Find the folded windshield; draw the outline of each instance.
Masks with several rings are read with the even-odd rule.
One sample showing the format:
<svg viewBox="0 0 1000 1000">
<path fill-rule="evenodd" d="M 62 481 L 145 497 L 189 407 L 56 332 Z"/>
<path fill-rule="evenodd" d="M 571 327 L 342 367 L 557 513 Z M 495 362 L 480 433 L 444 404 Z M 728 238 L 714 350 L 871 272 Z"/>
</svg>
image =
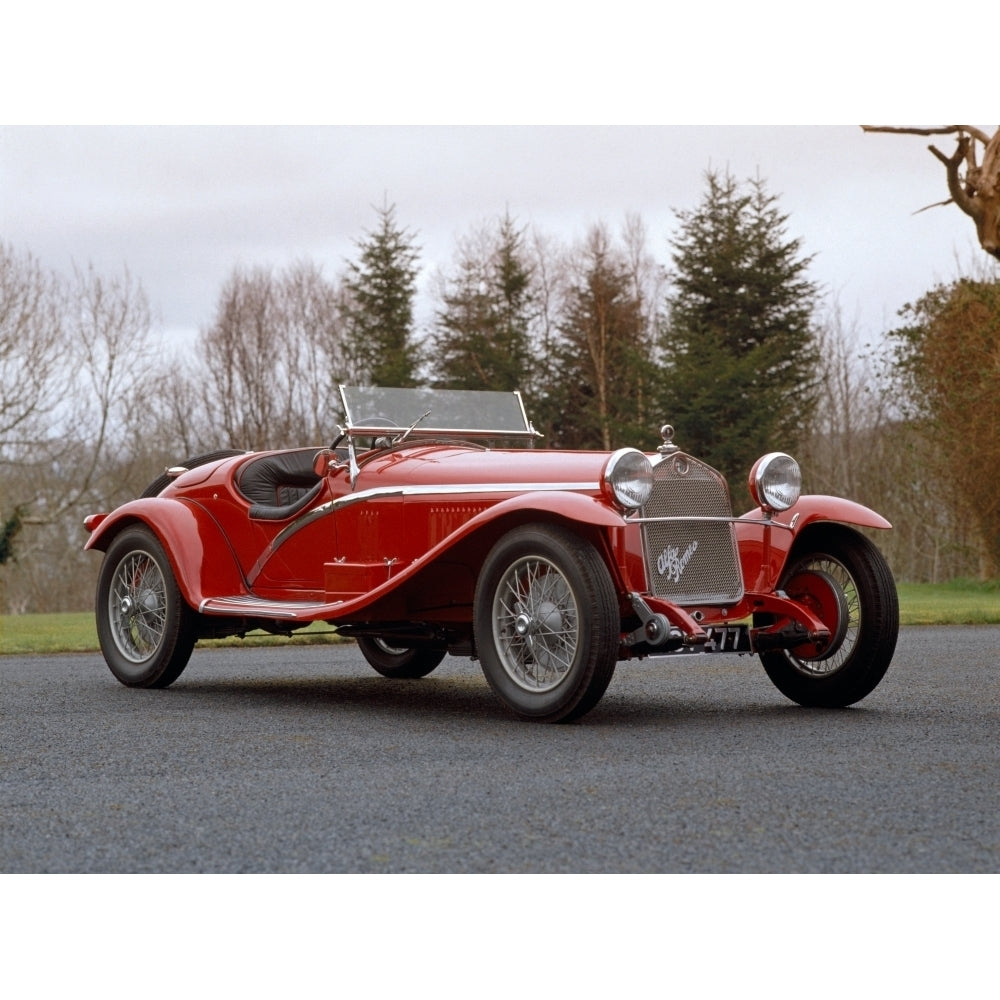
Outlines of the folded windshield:
<svg viewBox="0 0 1000 1000">
<path fill-rule="evenodd" d="M 346 417 L 346 426 L 349 436 L 407 434 L 408 438 L 441 436 L 531 438 L 539 436 L 528 421 L 519 392 L 413 388 L 361 387 L 340 386 L 340 391 Z"/>
</svg>

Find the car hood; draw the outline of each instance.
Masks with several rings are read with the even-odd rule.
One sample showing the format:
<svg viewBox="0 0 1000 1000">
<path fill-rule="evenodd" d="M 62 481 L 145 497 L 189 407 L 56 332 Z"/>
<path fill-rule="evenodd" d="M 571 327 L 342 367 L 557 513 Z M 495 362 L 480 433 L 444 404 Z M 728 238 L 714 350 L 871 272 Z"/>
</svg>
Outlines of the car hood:
<svg viewBox="0 0 1000 1000">
<path fill-rule="evenodd" d="M 473 449 L 466 447 L 434 445 L 416 445 L 410 448 L 392 451 L 363 462 L 356 487 L 360 489 L 401 485 L 423 486 L 444 485 L 475 485 L 529 488 L 533 486 L 592 491 L 599 490 L 603 470 L 610 456 L 609 452 L 577 451 L 559 451 L 539 449 Z"/>
</svg>

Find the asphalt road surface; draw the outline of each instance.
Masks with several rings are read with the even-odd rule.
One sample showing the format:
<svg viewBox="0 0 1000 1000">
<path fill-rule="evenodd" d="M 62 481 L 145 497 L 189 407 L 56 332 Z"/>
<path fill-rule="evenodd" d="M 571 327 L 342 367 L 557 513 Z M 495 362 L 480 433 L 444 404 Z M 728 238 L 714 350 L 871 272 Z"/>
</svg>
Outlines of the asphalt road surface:
<svg viewBox="0 0 1000 1000">
<path fill-rule="evenodd" d="M 997 872 L 1000 866 L 1000 627 L 904 628 L 893 665 L 881 686 L 859 706 L 841 711 L 803 710 L 784 700 L 752 657 L 704 656 L 620 664 L 604 701 L 576 725 L 538 725 L 515 720 L 492 695 L 475 662 L 448 658 L 431 676 L 418 681 L 389 681 L 372 672 L 353 645 L 196 651 L 184 675 L 167 691 L 130 690 L 117 683 L 98 654 L 0 658 L 0 872 L 719 872 Z"/>
</svg>

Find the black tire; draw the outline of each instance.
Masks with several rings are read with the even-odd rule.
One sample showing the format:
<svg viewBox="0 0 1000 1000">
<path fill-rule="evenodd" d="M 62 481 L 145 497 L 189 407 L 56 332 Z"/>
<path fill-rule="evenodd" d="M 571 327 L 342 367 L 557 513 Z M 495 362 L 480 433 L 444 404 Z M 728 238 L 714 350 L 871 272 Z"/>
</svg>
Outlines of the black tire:
<svg viewBox="0 0 1000 1000">
<path fill-rule="evenodd" d="M 179 464 L 186 469 L 192 469 L 222 459 L 246 454 L 246 451 L 228 449 L 213 452 L 190 458 Z M 164 473 L 148 485 L 141 495 L 141 498 L 155 497 L 173 481 L 173 477 Z"/>
<path fill-rule="evenodd" d="M 357 641 L 360 650 L 367 661 L 379 674 L 392 679 L 415 679 L 428 675 L 441 663 L 446 654 L 446 650 L 425 646 L 410 647 L 403 645 L 397 645 L 389 639 L 378 637 L 358 636 Z"/>
<path fill-rule="evenodd" d="M 841 708 L 858 702 L 874 690 L 887 672 L 895 649 L 899 625 L 898 597 L 891 571 L 876 545 L 846 526 L 830 525 L 811 533 L 804 548 L 791 559 L 780 584 L 791 599 L 802 601 L 830 627 L 833 638 L 828 648 L 820 650 L 807 646 L 761 653 L 760 658 L 771 681 L 788 698 L 805 707 Z M 831 585 L 838 590 L 835 602 L 828 597 Z"/>
<path fill-rule="evenodd" d="M 498 697 L 520 717 L 539 721 L 569 721 L 581 717 L 600 701 L 614 674 L 620 643 L 620 616 L 616 593 L 606 565 L 592 544 L 562 527 L 538 524 L 519 528 L 499 539 L 485 560 L 475 593 L 474 626 L 477 649 L 485 677 Z"/>
<path fill-rule="evenodd" d="M 195 614 L 181 596 L 169 561 L 161 544 L 148 528 L 136 527 L 124 531 L 109 546 L 99 574 L 96 605 L 97 632 L 104 657 L 114 676 L 128 687 L 165 688 L 180 676 L 188 662 L 196 639 Z"/>
</svg>

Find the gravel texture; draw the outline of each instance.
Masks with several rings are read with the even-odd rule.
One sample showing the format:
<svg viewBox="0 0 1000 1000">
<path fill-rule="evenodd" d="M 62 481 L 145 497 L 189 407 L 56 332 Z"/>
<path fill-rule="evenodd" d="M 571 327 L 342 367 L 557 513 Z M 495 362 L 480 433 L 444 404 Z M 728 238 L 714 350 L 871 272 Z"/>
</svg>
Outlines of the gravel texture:
<svg viewBox="0 0 1000 1000">
<path fill-rule="evenodd" d="M 1000 629 L 992 627 L 903 629 L 893 665 L 880 687 L 857 707 L 838 711 L 801 710 L 774 690 L 755 657 L 703 656 L 621 663 L 601 705 L 575 725 L 538 725 L 517 720 L 495 699 L 474 662 L 450 658 L 422 681 L 389 681 L 373 673 L 353 646 L 196 651 L 184 675 L 166 691 L 131 690 L 117 684 L 98 655 L 0 658 L 0 871 L 7 873 L 76 872 L 446 872 L 465 873 L 654 872 L 673 873 L 996 872 L 1000 867 Z"/>
</svg>

